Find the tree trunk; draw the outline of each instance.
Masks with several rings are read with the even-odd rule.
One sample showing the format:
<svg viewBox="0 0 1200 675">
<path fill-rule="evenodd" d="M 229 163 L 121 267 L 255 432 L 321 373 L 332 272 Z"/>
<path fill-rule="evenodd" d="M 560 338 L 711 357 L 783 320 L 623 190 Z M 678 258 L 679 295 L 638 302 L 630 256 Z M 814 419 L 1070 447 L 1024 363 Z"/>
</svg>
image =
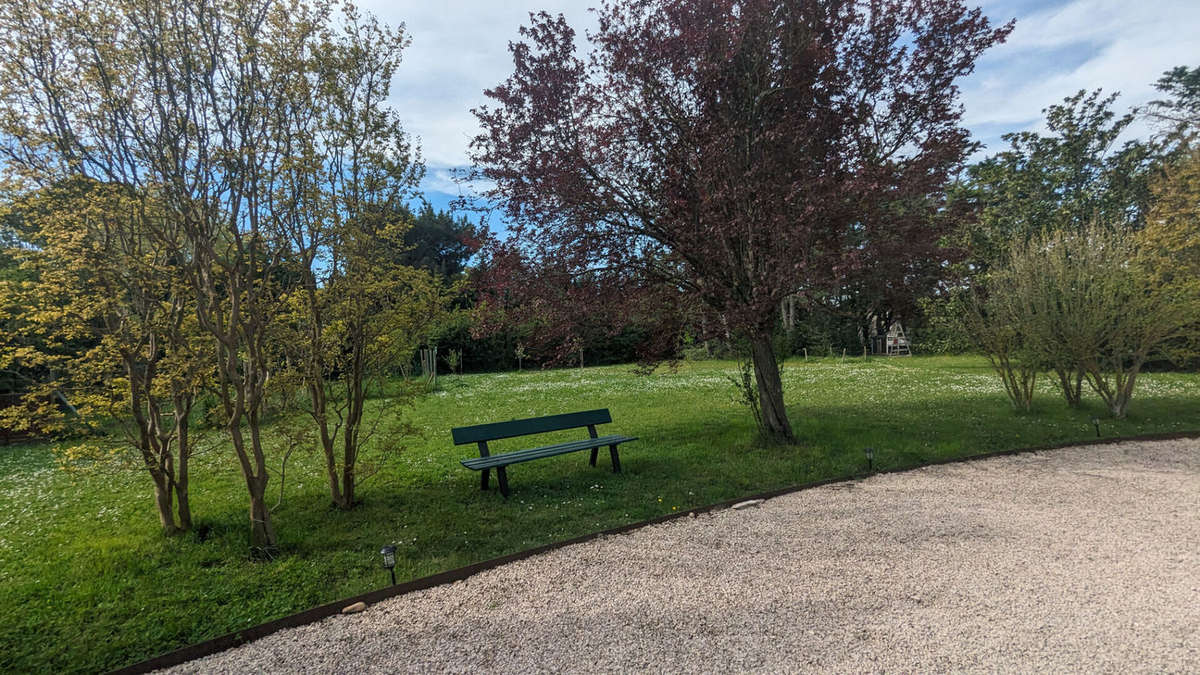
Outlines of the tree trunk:
<svg viewBox="0 0 1200 675">
<path fill-rule="evenodd" d="M 343 474 L 343 486 L 342 493 L 343 501 L 337 506 L 343 510 L 349 510 L 353 508 L 355 504 L 355 485 L 356 481 L 354 465 L 349 464 L 344 467 Z"/>
<path fill-rule="evenodd" d="M 175 493 L 180 529 L 187 530 L 192 530 L 192 520 L 188 485 L 189 481 L 189 460 L 191 451 L 189 433 L 189 419 L 191 404 L 187 403 L 181 411 L 178 398 L 176 404 L 176 419 L 178 458 L 178 465 L 175 483 Z"/>
<path fill-rule="evenodd" d="M 342 475 L 341 501 L 337 506 L 343 510 L 349 510 L 355 507 L 355 486 L 357 479 L 357 462 L 361 439 L 360 434 L 365 409 L 366 389 L 366 348 L 367 340 L 363 325 L 359 323 L 354 332 L 353 345 L 353 356 L 345 385 L 347 405 L 343 434 Z"/>
<path fill-rule="evenodd" d="M 336 454 L 336 441 L 329 429 L 327 414 L 327 400 L 324 387 L 323 376 L 318 369 L 311 369 L 310 373 L 309 390 L 311 407 L 309 411 L 316 423 L 325 460 L 325 467 L 332 503 L 339 508 L 345 508 L 339 482 L 339 470 Z"/>
<path fill-rule="evenodd" d="M 1112 376 L 1114 380 L 1111 386 L 1100 364 L 1093 361 L 1085 364 L 1085 372 L 1086 378 L 1094 391 L 1102 398 L 1113 417 L 1117 419 L 1124 418 L 1133 395 L 1135 384 L 1145 357 L 1139 353 L 1131 365 L 1117 364 L 1116 371 Z"/>
<path fill-rule="evenodd" d="M 175 491 L 180 529 L 184 531 L 190 531 L 192 528 L 192 518 L 190 510 L 190 500 L 188 488 L 186 481 L 182 482 L 176 482 Z"/>
<path fill-rule="evenodd" d="M 251 548 L 254 555 L 266 558 L 273 558 L 277 552 L 277 542 L 265 496 L 267 484 L 265 477 L 248 481 L 250 500 Z"/>
<path fill-rule="evenodd" d="M 1032 406 L 1032 398 L 1036 389 L 1037 370 L 1022 362 L 1014 363 L 1006 354 L 988 354 L 988 358 L 995 372 L 1000 375 L 1015 410 L 1030 411 Z"/>
<path fill-rule="evenodd" d="M 1076 408 L 1081 404 L 1082 382 L 1084 376 L 1082 370 L 1073 370 L 1071 371 L 1056 367 L 1055 372 L 1059 378 L 1062 391 L 1069 407 Z"/>
<path fill-rule="evenodd" d="M 164 535 L 172 536 L 180 532 L 175 520 L 172 501 L 172 491 L 165 477 L 161 475 L 154 476 L 155 492 L 155 501 Z"/>
<path fill-rule="evenodd" d="M 1140 361 L 1129 372 L 1125 380 L 1119 383 L 1118 390 L 1110 406 L 1110 410 L 1115 419 L 1123 419 L 1126 415 L 1128 406 L 1132 399 L 1135 384 L 1140 368 Z"/>
<path fill-rule="evenodd" d="M 250 536 L 251 552 L 255 557 L 272 558 L 277 551 L 276 535 L 271 522 L 269 509 L 266 503 L 266 493 L 269 477 L 266 472 L 265 460 L 257 433 L 257 416 L 239 414 L 229 416 L 235 420 L 228 424 L 226 428 L 238 459 L 250 500 L 249 516 L 251 531 Z M 238 421 L 244 417 L 248 418 L 251 435 L 251 446 L 254 450 L 253 463 L 247 449 L 247 444 Z"/>
<path fill-rule="evenodd" d="M 345 493 L 341 488 L 339 480 L 337 463 L 333 455 L 332 440 L 330 438 L 330 444 L 327 448 L 327 462 L 326 467 L 330 490 L 331 500 L 334 505 L 340 509 L 347 509 Z"/>
<path fill-rule="evenodd" d="M 348 391 L 348 395 L 356 398 L 351 403 L 344 426 L 342 442 L 342 459 L 339 479 L 336 466 L 331 464 L 330 477 L 336 487 L 340 483 L 340 487 L 333 492 L 333 502 L 336 508 L 344 511 L 353 509 L 355 505 L 356 466 L 359 447 L 359 438 L 358 431 L 361 423 L 363 391 Z"/>
<path fill-rule="evenodd" d="M 769 440 L 790 444 L 796 441 L 786 414 L 784 403 L 781 378 L 770 331 L 753 335 L 750 342 L 762 417 L 762 431 Z"/>
<path fill-rule="evenodd" d="M 155 502 L 164 535 L 172 536 L 191 528 L 190 513 L 186 509 L 186 491 L 180 505 L 180 519 L 175 518 L 175 499 L 177 492 L 178 478 L 171 449 L 171 433 L 161 427 L 163 413 L 156 398 L 146 392 L 151 392 L 156 373 L 154 361 L 140 366 L 128 352 L 122 357 L 129 384 L 129 409 L 136 425 L 137 444 L 143 463 L 154 483 Z M 157 352 L 156 344 L 152 340 L 148 349 L 153 353 Z M 186 464 L 184 464 L 184 478 L 186 481 Z M 176 412 L 174 419 L 179 419 Z"/>
<path fill-rule="evenodd" d="M 251 524 L 252 528 L 251 543 L 254 551 L 267 558 L 273 558 L 277 552 L 277 540 L 270 516 L 270 510 L 266 502 L 266 493 L 269 481 L 261 435 L 261 422 L 259 416 L 262 401 L 261 392 L 256 383 L 253 395 L 256 405 L 250 408 L 246 417 L 251 439 L 251 446 L 254 454 L 255 470 L 249 483 L 251 503 Z"/>
</svg>

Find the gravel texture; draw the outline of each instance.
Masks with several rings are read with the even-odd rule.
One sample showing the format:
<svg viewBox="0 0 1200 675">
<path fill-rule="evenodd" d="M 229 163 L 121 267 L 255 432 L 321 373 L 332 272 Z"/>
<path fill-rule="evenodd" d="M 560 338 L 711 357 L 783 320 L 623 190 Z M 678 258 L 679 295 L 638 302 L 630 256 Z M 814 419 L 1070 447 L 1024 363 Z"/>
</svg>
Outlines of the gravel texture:
<svg viewBox="0 0 1200 675">
<path fill-rule="evenodd" d="M 359 614 L 337 616 L 185 664 L 177 672 L 606 671 L 1109 671 L 1200 672 L 1200 440 L 1176 440 L 1073 448 L 941 466 L 821 487 L 771 499 L 756 507 L 715 512 L 575 545 L 487 571 L 464 581 L 387 600 Z"/>
</svg>

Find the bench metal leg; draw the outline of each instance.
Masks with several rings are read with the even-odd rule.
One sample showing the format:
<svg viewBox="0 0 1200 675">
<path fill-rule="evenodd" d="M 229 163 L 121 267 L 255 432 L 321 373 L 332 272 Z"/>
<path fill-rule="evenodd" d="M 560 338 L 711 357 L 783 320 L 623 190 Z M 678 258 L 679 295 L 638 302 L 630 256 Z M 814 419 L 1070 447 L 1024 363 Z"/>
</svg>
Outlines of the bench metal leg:
<svg viewBox="0 0 1200 675">
<path fill-rule="evenodd" d="M 481 472 L 481 490 L 485 491 L 488 489 L 489 481 L 489 469 L 484 468 Z"/>
<path fill-rule="evenodd" d="M 598 453 L 598 448 L 592 448 L 590 455 L 590 466 L 595 467 L 597 463 Z"/>
<path fill-rule="evenodd" d="M 610 454 L 613 472 L 618 473 L 621 471 L 617 445 L 610 445 Z"/>
<path fill-rule="evenodd" d="M 500 491 L 505 498 L 508 498 L 510 493 L 506 473 L 506 468 L 502 466 L 496 468 Z"/>
</svg>

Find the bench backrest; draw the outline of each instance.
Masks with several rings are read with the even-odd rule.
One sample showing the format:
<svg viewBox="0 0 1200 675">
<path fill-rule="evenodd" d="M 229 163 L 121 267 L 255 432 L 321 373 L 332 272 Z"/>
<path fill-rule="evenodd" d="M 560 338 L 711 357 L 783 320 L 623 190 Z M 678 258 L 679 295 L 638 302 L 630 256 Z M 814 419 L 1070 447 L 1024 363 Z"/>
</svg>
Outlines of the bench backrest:
<svg viewBox="0 0 1200 675">
<path fill-rule="evenodd" d="M 455 445 L 467 444 L 569 429 L 601 424 L 611 423 L 611 417 L 608 408 L 595 410 L 515 420 L 463 427 L 453 428 L 452 433 Z"/>
</svg>

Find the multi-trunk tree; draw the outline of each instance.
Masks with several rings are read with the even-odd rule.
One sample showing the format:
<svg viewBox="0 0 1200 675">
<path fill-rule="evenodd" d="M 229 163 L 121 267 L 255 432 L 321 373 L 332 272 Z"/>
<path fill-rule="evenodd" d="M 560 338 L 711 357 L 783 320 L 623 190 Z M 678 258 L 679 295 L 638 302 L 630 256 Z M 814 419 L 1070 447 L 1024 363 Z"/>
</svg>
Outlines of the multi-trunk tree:
<svg viewBox="0 0 1200 675">
<path fill-rule="evenodd" d="M 348 509 L 356 504 L 356 488 L 372 471 L 359 461 L 380 420 L 366 413 L 367 390 L 409 357 L 444 311 L 450 296 L 434 273 L 401 264 L 405 234 L 413 223 L 404 202 L 413 196 L 422 171 L 419 155 L 398 122 L 398 114 L 384 105 L 407 38 L 402 30 L 392 30 L 348 7 L 338 27 L 323 28 L 310 64 L 308 92 L 288 111 L 302 159 L 287 166 L 283 196 L 302 207 L 280 222 L 291 248 L 283 268 L 297 280 L 288 291 L 288 309 L 283 316 L 276 345 L 286 365 L 276 371 L 291 378 L 307 395 L 300 398 L 302 410 L 311 417 L 324 460 L 331 500 L 337 508 Z M 389 413 L 405 400 L 393 397 Z"/>
<path fill-rule="evenodd" d="M 209 339 L 214 355 L 211 388 L 249 497 L 252 548 L 268 556 L 276 549 L 276 538 L 266 497 L 272 467 L 262 428 L 271 380 L 277 369 L 273 339 L 289 290 L 299 284 L 291 235 L 318 204 L 297 194 L 315 184 L 325 168 L 312 134 L 326 111 L 313 104 L 314 94 L 324 101 L 355 98 L 354 82 L 321 77 L 321 57 L 334 19 L 330 2 L 259 0 L 13 1 L 0 9 L 0 75 L 0 121 L 6 165 L 45 185 L 72 175 L 125 186 L 135 195 L 153 195 L 171 232 L 181 232 L 181 276 L 192 298 L 197 326 Z M 159 246 L 171 246 L 171 238 L 152 230 L 149 235 Z M 354 118 L 340 121 L 352 128 L 364 122 Z"/>
<path fill-rule="evenodd" d="M 400 213 L 422 172 L 420 156 L 384 102 L 406 38 L 359 14 L 352 4 L 301 0 L 52 0 L 48 3 L 17 0 L 0 8 L 0 145 L 9 173 L 37 186 L 75 179 L 114 187 L 139 210 L 138 251 L 168 259 L 169 291 L 187 299 L 167 315 L 205 336 L 211 360 L 204 377 L 249 495 L 251 546 L 269 557 L 277 544 L 265 493 L 273 471 L 282 471 L 282 459 L 271 456 L 263 432 L 268 401 L 292 375 L 303 384 L 324 451 L 333 501 L 344 508 L 354 504 L 369 382 L 407 354 L 416 338 L 444 309 L 447 294 L 431 274 L 397 264 L 407 222 L 386 215 Z M 111 302 L 128 303 L 128 294 L 117 294 Z M 174 409 L 186 421 L 186 405 Z"/>
<path fill-rule="evenodd" d="M 964 330 L 972 344 L 987 357 L 993 369 L 1001 379 L 1007 395 L 1015 410 L 1026 411 L 1031 409 L 1038 376 L 1043 369 L 1043 363 L 1039 355 L 1032 349 L 1020 323 L 1024 316 L 1022 299 L 1000 293 L 987 294 L 977 293 L 962 298 L 955 309 L 960 310 Z"/>
<path fill-rule="evenodd" d="M 941 206 L 943 187 L 970 148 L 955 82 L 971 71 L 980 53 L 1005 38 L 1012 25 L 993 27 L 980 11 L 957 1 L 630 0 L 602 5 L 590 55 L 576 56 L 576 34 L 561 16 L 535 15 L 511 48 L 515 72 L 487 94 L 493 103 L 475 111 L 484 129 L 472 145 L 481 176 L 495 183 L 488 196 L 503 203 L 521 259 L 562 269 L 569 277 L 614 271 L 659 295 L 684 294 L 750 347 L 766 436 L 792 442 L 772 336 L 781 299 L 795 293 L 825 292 L 870 265 L 872 246 L 888 256 L 908 257 L 938 237 L 929 219 Z"/>
<path fill-rule="evenodd" d="M 1168 341 L 1182 334 L 1200 311 L 1196 295 L 1182 292 L 1182 288 L 1156 280 L 1155 267 L 1161 260 L 1160 255 L 1149 255 L 1135 234 L 1118 228 L 1093 225 L 1082 228 L 1067 227 L 1013 242 L 1003 263 L 996 266 L 987 276 L 985 308 L 997 308 L 987 329 L 976 335 L 1004 334 L 1012 338 L 1004 347 L 1018 343 L 1026 369 L 1053 368 L 1057 373 L 1069 404 L 1078 405 L 1082 379 L 1100 396 L 1114 418 L 1125 417 L 1143 366 Z M 983 339 L 979 345 L 996 363 L 1005 351 Z M 968 315 L 968 323 L 977 324 L 977 316 Z M 999 368 L 1008 386 L 1010 378 Z"/>
<path fill-rule="evenodd" d="M 60 0 L 34 3 L 21 0 L 5 4 L 0 20 L 3 31 L 3 127 L 6 162 L 32 180 L 47 182 L 71 175 L 124 186 L 139 196 L 154 195 L 170 228 L 182 233 L 185 264 L 178 270 L 193 297 L 197 324 L 209 337 L 215 350 L 215 393 L 250 499 L 251 543 L 254 550 L 270 555 L 276 540 L 267 505 L 268 461 L 260 430 L 270 372 L 266 343 L 271 318 L 278 312 L 279 267 L 284 250 L 277 226 L 296 206 L 274 198 L 285 166 L 294 158 L 293 129 L 279 122 L 304 80 L 304 62 L 325 9 L 260 0 L 136 2 Z M 150 232 L 156 244 L 167 247 L 169 238 Z"/>
<path fill-rule="evenodd" d="M 142 198 L 123 186 L 76 179 L 27 193 L 8 205 L 23 221 L 36 244 L 15 250 L 27 273 L 26 279 L 0 281 L 0 305 L 11 307 L 10 327 L 22 344 L 0 346 L 0 368 L 37 375 L 23 382 L 23 404 L 5 409 L 0 417 L 9 427 L 56 431 L 105 428 L 115 420 L 117 433 L 100 434 L 60 445 L 61 456 L 69 466 L 98 469 L 130 464 L 145 470 L 153 481 L 155 504 L 163 531 L 168 535 L 191 529 L 189 465 L 193 450 L 189 417 L 204 374 L 212 365 L 196 327 L 191 296 L 179 271 L 185 256 L 179 231 L 172 247 L 160 239 L 171 233 L 155 200 Z"/>
</svg>

